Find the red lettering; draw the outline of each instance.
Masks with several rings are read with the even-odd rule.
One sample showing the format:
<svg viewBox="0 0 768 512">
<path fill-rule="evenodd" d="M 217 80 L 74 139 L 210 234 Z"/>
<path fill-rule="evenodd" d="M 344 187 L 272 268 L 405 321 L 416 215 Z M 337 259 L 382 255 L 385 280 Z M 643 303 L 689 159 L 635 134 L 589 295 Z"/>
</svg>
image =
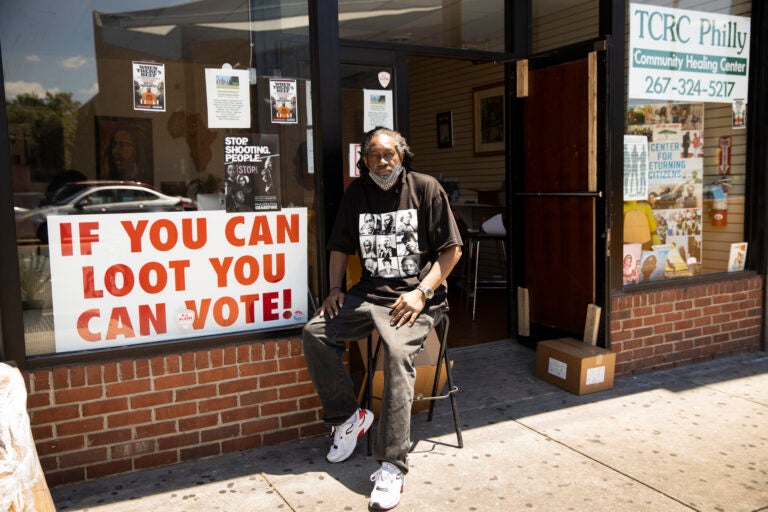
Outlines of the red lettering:
<svg viewBox="0 0 768 512">
<path fill-rule="evenodd" d="M 141 288 L 146 292 L 152 294 L 161 292 L 167 285 L 168 276 L 165 267 L 157 262 L 149 262 L 142 266 L 139 272 L 139 283 Z M 151 274 L 155 274 L 155 284 L 151 284 Z"/>
<path fill-rule="evenodd" d="M 251 285 L 258 279 L 259 273 L 259 266 L 255 257 L 251 256 L 243 256 L 238 258 L 235 264 L 234 273 L 236 279 L 239 284 L 246 285 Z"/>
<path fill-rule="evenodd" d="M 150 241 L 157 250 L 164 251 L 168 251 L 174 248 L 178 240 L 178 232 L 174 223 L 167 219 L 160 219 L 160 220 L 153 222 L 150 228 Z M 163 232 L 165 232 L 165 241 L 163 241 Z"/>
<path fill-rule="evenodd" d="M 203 328 L 210 308 L 211 300 L 210 298 L 201 299 L 199 312 L 195 300 L 189 300 L 185 301 L 185 307 L 194 312 L 194 320 L 192 325 L 193 329 L 198 330 Z"/>
<path fill-rule="evenodd" d="M 109 340 L 118 338 L 116 336 L 124 336 L 127 338 L 135 337 L 135 335 L 127 308 L 123 307 L 117 307 L 112 310 L 107 330 L 105 339 Z"/>
<path fill-rule="evenodd" d="M 240 301 L 243 305 L 245 312 L 246 317 L 245 322 L 249 324 L 255 322 L 255 302 L 259 300 L 259 294 L 248 294 L 240 296 Z"/>
<path fill-rule="evenodd" d="M 241 247 L 245 245 L 244 239 L 238 237 L 235 232 L 238 226 L 244 223 L 244 216 L 234 216 L 228 220 L 225 226 L 225 236 L 227 240 L 232 246 L 237 247 Z"/>
<path fill-rule="evenodd" d="M 92 244 L 99 241 L 98 230 L 99 224 L 96 222 L 83 222 L 78 224 L 80 243 L 80 253 L 83 255 L 92 255 Z"/>
<path fill-rule="evenodd" d="M 214 304 L 213 317 L 217 324 L 224 327 L 230 326 L 236 322 L 238 315 L 238 306 L 236 301 L 231 297 L 220 297 Z"/>
<path fill-rule="evenodd" d="M 278 243 L 286 243 L 286 235 L 290 242 L 295 243 L 299 242 L 299 214 L 290 214 L 290 225 L 288 221 L 288 216 L 281 214 L 277 216 L 277 239 Z"/>
<path fill-rule="evenodd" d="M 70 223 L 63 223 L 59 225 L 60 232 L 61 252 L 62 256 L 73 256 L 73 244 L 72 227 Z"/>
<path fill-rule="evenodd" d="M 100 317 L 100 311 L 97 309 L 90 309 L 85 311 L 78 317 L 77 324 L 77 329 L 78 333 L 83 340 L 89 342 L 97 342 L 101 340 L 101 336 L 99 332 L 94 332 L 89 329 L 89 323 L 91 319 Z"/>
<path fill-rule="evenodd" d="M 190 260 L 173 260 L 168 263 L 169 268 L 171 268 L 174 272 L 175 291 L 181 291 L 186 289 L 185 278 L 185 269 L 190 267 Z"/>
<path fill-rule="evenodd" d="M 109 267 L 106 272 L 104 282 L 107 292 L 116 297 L 121 297 L 130 293 L 133 289 L 135 280 L 134 275 L 130 268 L 124 264 L 117 264 Z M 117 276 L 122 276 L 122 285 L 118 286 L 117 281 Z"/>
<path fill-rule="evenodd" d="M 141 252 L 142 247 L 141 238 L 148 224 L 148 220 L 139 220 L 134 227 L 131 221 L 122 221 L 121 224 L 125 232 L 128 236 L 130 240 L 131 252 Z"/>
<path fill-rule="evenodd" d="M 274 311 L 278 308 L 278 303 L 279 293 L 277 292 L 270 292 L 262 294 L 263 300 L 262 304 L 263 320 L 266 321 L 278 320 L 280 315 Z"/>
<path fill-rule="evenodd" d="M 272 283 L 276 283 L 283 279 L 285 275 L 285 256 L 283 253 L 279 253 L 275 255 L 276 257 L 276 262 L 273 262 L 273 255 L 267 253 L 264 258 L 264 277 L 267 282 Z"/>
<path fill-rule="evenodd" d="M 83 281 L 83 295 L 85 299 L 98 298 L 103 297 L 103 290 L 97 290 L 95 287 L 94 272 L 94 268 L 91 266 L 82 267 Z"/>
<path fill-rule="evenodd" d="M 272 244 L 273 241 L 267 217 L 265 216 L 255 216 L 248 245 L 258 245 L 259 243 Z"/>
<path fill-rule="evenodd" d="M 217 287 L 226 287 L 227 283 L 227 274 L 228 270 L 232 263 L 234 257 L 227 257 L 220 261 L 218 258 L 210 258 L 209 260 L 213 268 L 217 275 Z"/>
<path fill-rule="evenodd" d="M 138 310 L 139 314 L 139 323 L 140 335 L 144 336 L 152 334 L 150 327 L 158 334 L 163 334 L 167 332 L 166 307 L 165 303 L 155 304 L 155 310 L 153 311 L 149 305 L 140 305 Z"/>
<path fill-rule="evenodd" d="M 207 242 L 207 227 L 206 220 L 203 216 L 196 219 L 197 223 L 197 229 L 198 237 L 193 239 L 193 230 L 192 219 L 186 218 L 182 219 L 182 237 L 184 246 L 190 249 L 199 249 L 205 246 Z"/>
</svg>

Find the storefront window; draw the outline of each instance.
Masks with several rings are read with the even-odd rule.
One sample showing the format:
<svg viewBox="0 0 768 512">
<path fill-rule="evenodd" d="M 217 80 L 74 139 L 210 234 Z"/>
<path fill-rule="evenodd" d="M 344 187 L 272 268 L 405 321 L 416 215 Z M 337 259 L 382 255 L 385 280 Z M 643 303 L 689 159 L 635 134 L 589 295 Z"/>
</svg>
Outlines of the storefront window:
<svg viewBox="0 0 768 512">
<path fill-rule="evenodd" d="M 315 248 L 314 203 L 309 32 L 306 2 L 274 2 L 267 8 L 253 8 L 256 3 L 237 0 L 141 0 L 123 4 L 127 11 L 116 12 L 114 1 L 100 0 L 80 1 L 75 8 L 41 0 L 4 2 L 0 8 L 0 32 L 11 150 L 11 164 L 27 356 L 103 348 L 251 330 L 281 328 L 302 322 L 307 312 L 307 274 L 289 269 L 312 268 Z"/>
<path fill-rule="evenodd" d="M 624 152 L 624 170 L 623 283 L 628 285 L 708 274 L 743 270 L 747 247 L 744 238 L 745 178 L 749 171 L 745 166 L 747 120 L 745 115 L 749 66 L 750 17 L 751 3 L 747 1 L 717 2 L 713 9 L 712 2 L 693 1 L 683 2 L 630 2 L 628 9 L 628 95 Z"/>
<path fill-rule="evenodd" d="M 339 31 L 341 39 L 372 41 L 412 45 L 500 52 L 504 52 L 504 0 L 464 0 L 449 2 L 439 0 L 412 2 L 361 2 L 354 0 L 340 0 L 339 5 Z"/>
</svg>

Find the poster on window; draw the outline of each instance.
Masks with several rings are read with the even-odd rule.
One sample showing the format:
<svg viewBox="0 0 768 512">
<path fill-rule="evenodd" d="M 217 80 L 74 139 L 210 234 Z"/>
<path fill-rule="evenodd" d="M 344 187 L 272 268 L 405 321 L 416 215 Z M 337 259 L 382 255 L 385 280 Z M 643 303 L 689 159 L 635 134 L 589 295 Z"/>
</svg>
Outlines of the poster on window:
<svg viewBox="0 0 768 512">
<path fill-rule="evenodd" d="M 367 132 L 379 126 L 385 127 L 390 129 L 394 128 L 394 120 L 392 98 L 392 90 L 379 90 L 363 89 L 363 95 L 364 117 L 364 132 Z"/>
<path fill-rule="evenodd" d="M 232 212 L 276 211 L 281 208 L 280 193 L 279 136 L 275 134 L 249 134 L 247 135 L 228 135 L 224 137 L 224 147 L 225 211 Z"/>
<path fill-rule="evenodd" d="M 223 69 L 213 68 L 205 68 L 206 97 L 208 116 L 208 128 L 250 128 L 250 92 L 249 71 L 234 69 L 228 67 Z"/>
<path fill-rule="evenodd" d="M 298 123 L 297 86 L 297 81 L 290 79 L 270 79 L 269 82 L 271 113 L 271 122 L 274 124 L 294 124 Z"/>
<path fill-rule="evenodd" d="M 735 98 L 747 98 L 748 85 L 750 28 L 750 18 L 710 12 L 704 12 L 642 4 L 630 3 L 629 16 L 630 31 L 629 50 L 629 98 L 636 99 L 729 103 Z"/>
<path fill-rule="evenodd" d="M 297 270 L 307 268 L 307 208 L 288 208 L 278 212 L 230 214 L 222 210 L 184 212 L 82 215 L 74 216 L 60 215 L 48 217 L 51 247 L 57 247 L 50 252 L 54 334 L 57 353 L 83 350 L 100 349 L 185 338 L 281 328 L 304 323 L 308 315 L 306 272 Z"/>
<path fill-rule="evenodd" d="M 135 61 L 132 62 L 133 76 L 133 85 L 134 95 L 133 106 L 134 110 L 148 111 L 165 112 L 166 108 L 165 85 L 165 65 L 151 62 Z"/>
<path fill-rule="evenodd" d="M 639 276 L 638 282 L 691 275 L 700 269 L 701 259 L 703 196 L 704 103 L 654 102 L 629 103 L 624 159 L 625 202 L 625 234 L 627 238 L 627 221 L 631 212 L 642 211 L 647 219 L 646 223 L 633 222 L 633 239 L 624 241 L 643 243 L 643 255 L 650 261 L 660 262 L 663 250 L 665 273 L 651 272 L 647 263 L 645 275 Z M 639 142 L 643 139 L 647 140 L 647 167 L 645 196 L 641 195 L 633 180 L 634 162 L 642 158 L 642 150 Z M 627 140 L 638 142 L 637 156 L 629 146 Z M 643 230 L 650 235 L 644 236 L 637 235 Z M 636 214 L 632 219 L 641 217 Z"/>
</svg>

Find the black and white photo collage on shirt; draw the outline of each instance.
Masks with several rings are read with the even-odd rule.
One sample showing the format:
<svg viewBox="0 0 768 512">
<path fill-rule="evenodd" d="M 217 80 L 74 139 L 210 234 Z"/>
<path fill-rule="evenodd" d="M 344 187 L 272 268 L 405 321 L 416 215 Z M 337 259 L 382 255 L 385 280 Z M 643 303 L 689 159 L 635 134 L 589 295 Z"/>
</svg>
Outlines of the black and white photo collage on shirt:
<svg viewBox="0 0 768 512">
<path fill-rule="evenodd" d="M 416 209 L 407 209 L 378 214 L 366 213 L 359 215 L 360 252 L 362 258 L 364 270 L 369 275 L 387 278 L 398 278 L 416 276 L 420 270 L 420 263 Z"/>
</svg>

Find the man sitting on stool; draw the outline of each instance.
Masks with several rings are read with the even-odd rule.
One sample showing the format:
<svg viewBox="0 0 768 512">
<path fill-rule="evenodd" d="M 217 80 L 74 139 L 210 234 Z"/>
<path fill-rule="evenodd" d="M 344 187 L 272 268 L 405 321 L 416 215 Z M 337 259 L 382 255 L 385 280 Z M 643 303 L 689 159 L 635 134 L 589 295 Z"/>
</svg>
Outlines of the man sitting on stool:
<svg viewBox="0 0 768 512">
<path fill-rule="evenodd" d="M 333 443 L 327 456 L 328 462 L 341 462 L 351 456 L 358 440 L 371 426 L 373 419 L 372 411 L 359 409 L 352 381 L 343 364 L 345 342 L 363 339 L 376 328 L 384 345 L 384 386 L 374 456 L 382 467 L 370 477 L 375 483 L 370 500 L 371 508 L 387 510 L 399 504 L 410 444 L 410 418 L 415 378 L 414 358 L 421 349 L 427 335 L 440 319 L 447 305 L 445 280 L 461 256 L 462 241 L 446 194 L 435 178 L 411 171 L 412 154 L 403 136 L 394 130 L 378 127 L 364 135 L 359 163 L 360 177 L 351 184 L 342 199 L 328 246 L 331 250 L 329 264 L 330 291 L 315 317 L 308 322 L 303 331 L 303 347 L 310 375 L 323 405 L 325 421 L 333 426 Z M 364 267 L 360 281 L 344 295 L 341 288 L 349 254 L 364 252 L 360 241 L 362 218 L 370 214 L 394 213 L 398 219 L 405 217 L 411 220 L 402 228 L 413 232 L 418 243 L 419 271 L 406 276 L 399 264 L 393 277 L 374 275 Z M 402 237 L 397 235 L 394 240 L 399 244 Z"/>
</svg>

